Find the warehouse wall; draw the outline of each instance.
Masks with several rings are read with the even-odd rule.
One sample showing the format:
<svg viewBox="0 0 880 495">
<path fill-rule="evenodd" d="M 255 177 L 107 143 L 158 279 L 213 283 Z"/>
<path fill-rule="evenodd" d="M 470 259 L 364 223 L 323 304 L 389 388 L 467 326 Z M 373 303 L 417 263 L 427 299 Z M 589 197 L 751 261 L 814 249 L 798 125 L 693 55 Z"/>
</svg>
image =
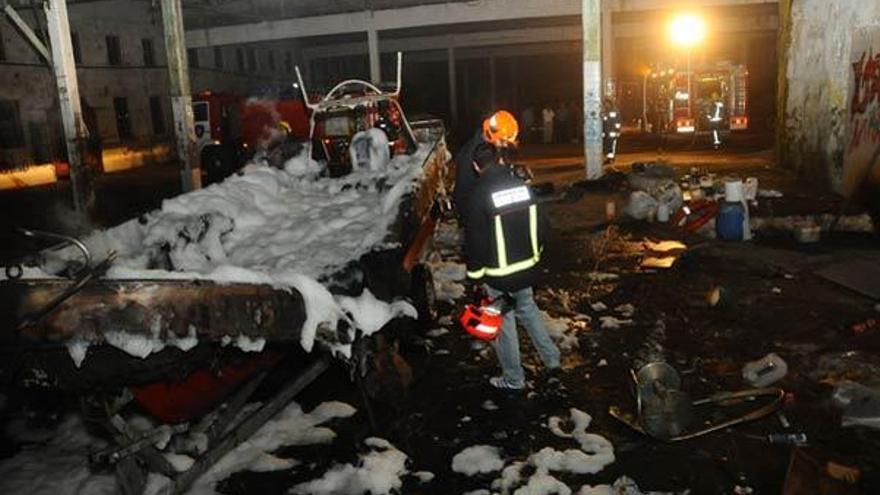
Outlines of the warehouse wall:
<svg viewBox="0 0 880 495">
<path fill-rule="evenodd" d="M 81 97 L 96 111 L 97 129 L 109 161 L 141 164 L 166 157 L 172 137 L 172 119 L 161 13 L 157 3 L 123 0 L 110 0 L 69 5 L 71 31 L 79 45 L 77 68 Z M 57 93 L 52 71 L 0 11 L 0 133 L 0 169 L 16 168 L 49 161 L 63 153 L 61 128 L 57 105 Z M 291 81 L 297 52 L 294 40 L 239 47 L 231 46 L 218 47 L 220 61 L 214 48 L 191 50 L 191 85 L 194 93 L 207 89 L 244 94 L 258 84 Z M 125 98 L 131 132 L 129 137 L 120 135 L 113 98 Z M 118 36 L 120 56 L 118 64 L 110 64 L 107 36 Z M 18 11 L 33 28 L 38 25 L 30 9 Z M 144 39 L 152 44 L 153 62 L 145 60 Z M 151 111 L 150 97 L 157 97 L 161 111 Z M 45 26 L 45 20 L 40 13 L 39 25 Z M 244 64 L 238 64 L 238 51 Z M 254 54 L 251 66 L 249 52 Z"/>
<path fill-rule="evenodd" d="M 788 0 L 791 10 L 789 32 L 790 42 L 784 55 L 786 59 L 785 78 L 786 86 L 783 90 L 784 110 L 780 116 L 783 120 L 780 148 L 783 165 L 792 167 L 804 173 L 823 178 L 836 190 L 843 192 L 844 176 L 844 157 L 848 141 L 850 92 L 853 78 L 852 41 L 854 32 L 880 26 L 880 2 L 809 0 Z"/>
</svg>

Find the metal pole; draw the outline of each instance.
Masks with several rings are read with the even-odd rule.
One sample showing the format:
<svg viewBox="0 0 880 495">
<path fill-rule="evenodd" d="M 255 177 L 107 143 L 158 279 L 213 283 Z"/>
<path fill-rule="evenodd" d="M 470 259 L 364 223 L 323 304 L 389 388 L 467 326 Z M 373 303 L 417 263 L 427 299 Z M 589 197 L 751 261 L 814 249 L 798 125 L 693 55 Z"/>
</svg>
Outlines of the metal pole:
<svg viewBox="0 0 880 495">
<path fill-rule="evenodd" d="M 612 33 L 612 25 L 611 2 L 608 0 L 603 0 L 602 18 L 602 75 L 604 83 L 604 94 L 607 96 L 613 96 L 614 65 L 613 60 L 613 47 L 614 39 Z"/>
<path fill-rule="evenodd" d="M 687 79 L 687 88 L 688 118 L 692 118 L 692 112 L 691 108 L 693 103 L 691 91 L 691 50 L 688 46 L 687 53 L 687 71 L 686 75 Z"/>
<path fill-rule="evenodd" d="M 84 162 L 84 144 L 88 136 L 88 131 L 82 117 L 81 105 L 66 4 L 66 0 L 49 0 L 44 5 L 52 53 L 52 61 L 56 82 L 67 151 L 74 208 L 78 213 L 87 213 L 94 205 L 94 196 L 89 172 Z"/>
<path fill-rule="evenodd" d="M 643 105 L 642 118 L 642 123 L 641 127 L 642 131 L 647 131 L 647 85 L 648 73 L 646 72 L 643 76 L 643 96 L 642 100 Z"/>
<path fill-rule="evenodd" d="M 584 149 L 586 176 L 587 180 L 598 179 L 602 174 L 602 136 L 601 103 L 602 86 L 601 79 L 601 57 L 602 45 L 600 0 L 582 0 L 583 57 Z"/>
<path fill-rule="evenodd" d="M 181 167 L 181 182 L 183 192 L 201 188 L 201 174 L 196 153 L 194 122 L 187 56 L 181 4 L 181 0 L 161 0 L 164 31 L 173 112 L 177 154 Z"/>
<path fill-rule="evenodd" d="M 367 32 L 369 58 L 370 74 L 370 78 L 373 83 L 377 84 L 381 82 L 381 63 L 379 47 L 378 31 L 372 26 L 370 26 Z M 369 16 L 372 20 L 372 11 Z"/>
<path fill-rule="evenodd" d="M 450 127 L 455 128 L 457 124 L 458 120 L 457 95 L 457 79 L 456 70 L 455 47 L 448 47 L 447 50 L 448 75 L 449 93 L 450 117 Z"/>
</svg>

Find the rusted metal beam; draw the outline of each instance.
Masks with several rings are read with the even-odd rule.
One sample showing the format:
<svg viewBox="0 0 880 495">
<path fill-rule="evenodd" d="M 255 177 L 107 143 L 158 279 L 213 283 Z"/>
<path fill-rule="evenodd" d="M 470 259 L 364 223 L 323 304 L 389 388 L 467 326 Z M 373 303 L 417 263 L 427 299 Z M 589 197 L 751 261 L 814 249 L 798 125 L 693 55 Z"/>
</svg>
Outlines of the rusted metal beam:
<svg viewBox="0 0 880 495">
<path fill-rule="evenodd" d="M 297 290 L 278 290 L 266 285 L 225 285 L 202 281 L 156 280 L 101 280 L 93 281 L 60 304 L 55 311 L 45 317 L 38 323 L 22 330 L 21 336 L 34 341 L 64 343 L 73 338 L 96 344 L 105 343 L 108 332 L 124 332 L 133 336 L 142 336 L 164 340 L 187 337 L 194 331 L 199 340 L 220 341 L 225 337 L 234 339 L 241 335 L 251 338 L 265 338 L 269 341 L 299 341 L 301 328 L 306 318 L 305 303 Z M 76 282 L 69 280 L 49 279 L 9 281 L 0 284 L 0 314 L 15 321 L 37 311 Z M 14 335 L 0 335 L 0 342 L 10 340 Z"/>
</svg>

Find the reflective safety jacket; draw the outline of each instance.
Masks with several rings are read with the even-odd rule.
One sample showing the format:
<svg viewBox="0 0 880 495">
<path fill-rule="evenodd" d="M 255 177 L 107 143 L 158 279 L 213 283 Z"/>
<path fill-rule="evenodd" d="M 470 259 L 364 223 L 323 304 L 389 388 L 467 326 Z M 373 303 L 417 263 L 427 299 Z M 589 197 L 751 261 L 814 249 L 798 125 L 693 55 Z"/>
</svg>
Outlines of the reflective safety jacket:
<svg viewBox="0 0 880 495">
<path fill-rule="evenodd" d="M 542 244 L 545 227 L 532 192 L 523 180 L 515 175 L 510 167 L 495 164 L 488 167 L 476 182 L 468 200 L 464 226 L 465 234 L 465 254 L 468 278 L 486 283 L 499 291 L 512 292 L 534 285 L 538 274 L 537 266 L 541 260 Z"/>
</svg>

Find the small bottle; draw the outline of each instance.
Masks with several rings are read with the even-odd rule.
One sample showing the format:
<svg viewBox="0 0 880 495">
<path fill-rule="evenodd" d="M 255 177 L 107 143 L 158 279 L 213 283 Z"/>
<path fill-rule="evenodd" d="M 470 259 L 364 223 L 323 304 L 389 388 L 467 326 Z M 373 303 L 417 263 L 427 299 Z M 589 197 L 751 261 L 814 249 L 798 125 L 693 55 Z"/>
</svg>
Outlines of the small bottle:
<svg viewBox="0 0 880 495">
<path fill-rule="evenodd" d="M 787 364 L 781 357 L 774 353 L 770 353 L 759 360 L 747 363 L 743 368 L 742 373 L 743 378 L 754 387 L 765 387 L 783 378 L 787 373 Z"/>
<path fill-rule="evenodd" d="M 616 205 L 614 200 L 610 199 L 606 201 L 605 208 L 605 218 L 606 222 L 612 222 L 616 217 Z"/>
<path fill-rule="evenodd" d="M 805 433 L 778 433 L 774 434 L 769 434 L 766 439 L 771 443 L 775 444 L 798 445 L 803 445 L 807 443 L 807 437 Z"/>
</svg>

